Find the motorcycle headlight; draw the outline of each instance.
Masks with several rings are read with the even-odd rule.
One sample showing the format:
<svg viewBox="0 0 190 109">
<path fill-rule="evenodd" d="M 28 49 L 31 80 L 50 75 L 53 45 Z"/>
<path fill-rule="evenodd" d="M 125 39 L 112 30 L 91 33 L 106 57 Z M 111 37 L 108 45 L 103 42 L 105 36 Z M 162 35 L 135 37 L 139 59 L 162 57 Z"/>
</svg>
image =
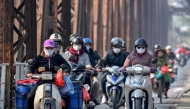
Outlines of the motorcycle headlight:
<svg viewBox="0 0 190 109">
<path fill-rule="evenodd" d="M 135 67 L 134 69 L 137 74 L 141 74 L 143 69 L 141 68 L 143 67 Z"/>
<path fill-rule="evenodd" d="M 44 80 L 53 80 L 53 78 L 52 74 L 48 74 L 47 72 L 47 74 L 45 73 L 41 75 L 41 79 Z"/>
</svg>

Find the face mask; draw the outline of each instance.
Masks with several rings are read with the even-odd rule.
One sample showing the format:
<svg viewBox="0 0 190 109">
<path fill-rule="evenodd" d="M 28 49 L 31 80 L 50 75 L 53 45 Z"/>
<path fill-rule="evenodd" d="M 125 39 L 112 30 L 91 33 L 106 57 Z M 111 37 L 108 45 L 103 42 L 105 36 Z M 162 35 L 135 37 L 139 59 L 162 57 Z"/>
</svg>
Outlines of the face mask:
<svg viewBox="0 0 190 109">
<path fill-rule="evenodd" d="M 90 46 L 86 46 L 86 49 L 89 50 L 90 48 Z"/>
<path fill-rule="evenodd" d="M 73 46 L 73 48 L 75 51 L 79 51 L 81 48 L 81 46 L 77 45 L 75 46 Z"/>
<path fill-rule="evenodd" d="M 115 48 L 112 50 L 116 53 L 118 53 L 122 50 L 119 48 Z"/>
<path fill-rule="evenodd" d="M 142 54 L 146 52 L 145 51 L 146 49 L 139 48 L 141 49 L 136 48 L 136 50 L 138 54 Z"/>
<path fill-rule="evenodd" d="M 54 50 L 44 50 L 45 54 L 45 55 L 50 56 L 54 53 Z"/>
</svg>

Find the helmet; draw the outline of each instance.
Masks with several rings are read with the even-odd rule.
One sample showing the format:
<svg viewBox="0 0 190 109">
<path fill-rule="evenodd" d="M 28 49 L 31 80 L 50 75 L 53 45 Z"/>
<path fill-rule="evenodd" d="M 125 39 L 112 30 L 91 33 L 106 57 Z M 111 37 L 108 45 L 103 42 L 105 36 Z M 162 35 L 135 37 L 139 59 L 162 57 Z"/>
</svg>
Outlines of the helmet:
<svg viewBox="0 0 190 109">
<path fill-rule="evenodd" d="M 146 41 L 142 38 L 140 38 L 135 41 L 135 46 L 139 45 L 143 45 L 147 47 L 148 46 Z"/>
<path fill-rule="evenodd" d="M 92 44 L 92 41 L 88 38 L 83 38 L 83 42 L 86 43 Z"/>
<path fill-rule="evenodd" d="M 162 74 L 167 74 L 168 72 L 168 67 L 166 66 L 162 66 L 161 68 Z"/>
<path fill-rule="evenodd" d="M 111 45 L 113 46 L 118 44 L 118 45 L 122 46 L 122 42 L 123 40 L 121 38 L 115 37 L 111 39 Z"/>
<path fill-rule="evenodd" d="M 83 41 L 81 37 L 74 37 L 71 42 L 72 46 L 74 44 L 81 44 L 82 46 L 83 42 Z"/>
<path fill-rule="evenodd" d="M 122 41 L 122 47 L 126 47 L 126 42 L 124 41 Z"/>
<path fill-rule="evenodd" d="M 80 38 L 82 37 L 78 34 L 72 34 L 71 36 L 70 34 L 69 41 L 72 42 L 72 40 L 76 37 L 80 37 Z"/>
<path fill-rule="evenodd" d="M 50 39 L 54 41 L 54 42 L 58 42 L 62 43 L 62 39 L 61 35 L 58 34 L 58 33 L 54 33 L 48 38 Z"/>
<path fill-rule="evenodd" d="M 169 44 L 168 47 L 167 45 L 165 49 L 172 49 L 172 48 Z"/>
<path fill-rule="evenodd" d="M 161 48 L 160 44 L 157 44 L 153 47 L 156 49 L 161 49 Z"/>
</svg>

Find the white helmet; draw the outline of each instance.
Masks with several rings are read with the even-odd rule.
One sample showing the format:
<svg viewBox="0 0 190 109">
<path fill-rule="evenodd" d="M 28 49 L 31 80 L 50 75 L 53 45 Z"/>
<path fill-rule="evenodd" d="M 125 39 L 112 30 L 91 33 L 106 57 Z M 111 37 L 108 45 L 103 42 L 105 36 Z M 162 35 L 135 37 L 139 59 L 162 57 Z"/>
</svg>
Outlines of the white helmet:
<svg viewBox="0 0 190 109">
<path fill-rule="evenodd" d="M 62 39 L 61 35 L 57 33 L 54 33 L 48 38 L 54 40 L 55 42 L 59 42 L 62 43 Z"/>
<path fill-rule="evenodd" d="M 166 51 L 167 49 L 171 49 L 173 48 L 169 45 L 166 46 Z"/>
</svg>

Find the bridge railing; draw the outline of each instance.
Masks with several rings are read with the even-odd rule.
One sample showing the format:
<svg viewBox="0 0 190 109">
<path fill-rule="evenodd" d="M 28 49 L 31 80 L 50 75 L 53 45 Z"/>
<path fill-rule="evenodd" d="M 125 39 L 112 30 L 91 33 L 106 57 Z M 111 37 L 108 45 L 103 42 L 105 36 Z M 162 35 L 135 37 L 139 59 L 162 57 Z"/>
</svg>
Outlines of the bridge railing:
<svg viewBox="0 0 190 109">
<path fill-rule="evenodd" d="M 16 66 L 16 70 L 15 81 L 22 79 L 24 79 L 28 69 L 28 63 L 16 62 L 12 65 L 15 66 Z"/>
</svg>

